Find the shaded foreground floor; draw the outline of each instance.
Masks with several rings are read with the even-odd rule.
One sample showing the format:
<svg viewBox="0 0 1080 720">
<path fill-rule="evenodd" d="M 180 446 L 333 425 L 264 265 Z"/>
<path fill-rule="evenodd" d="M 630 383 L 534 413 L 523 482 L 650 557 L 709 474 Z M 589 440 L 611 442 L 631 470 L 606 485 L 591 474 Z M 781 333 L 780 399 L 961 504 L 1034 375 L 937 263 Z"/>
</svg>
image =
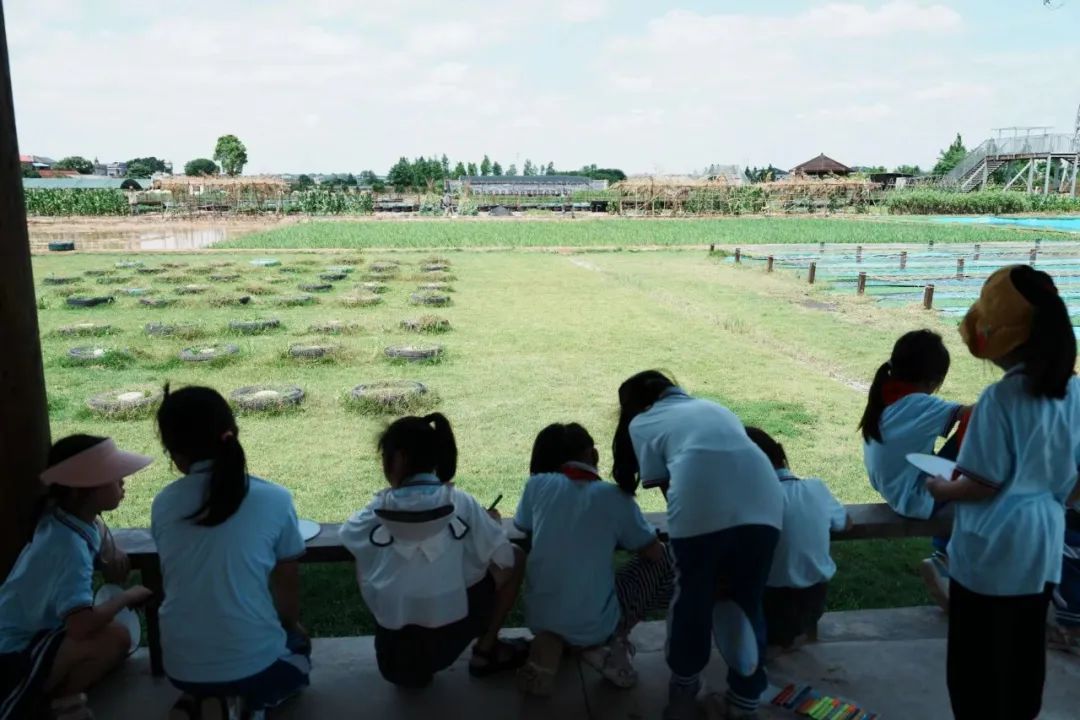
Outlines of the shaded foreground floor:
<svg viewBox="0 0 1080 720">
<path fill-rule="evenodd" d="M 452 719 L 461 718 L 535 718 L 627 720 L 658 720 L 664 704 L 668 672 L 663 658 L 664 625 L 657 622 L 645 624 L 634 631 L 641 682 L 634 691 L 618 691 L 605 684 L 595 672 L 568 658 L 563 667 L 555 697 L 547 700 L 524 700 L 515 689 L 512 677 L 481 681 L 470 679 L 464 659 L 438 678 L 432 687 L 421 693 L 400 692 L 380 679 L 375 663 L 372 637 L 315 640 L 313 684 L 303 695 L 272 716 L 277 719 L 320 718 Z M 930 607 L 829 613 L 820 627 L 821 642 L 778 658 L 771 666 L 770 681 L 779 685 L 788 681 L 810 683 L 823 692 L 851 699 L 889 719 L 943 720 L 950 717 L 944 678 L 946 621 L 939 611 Z M 151 678 L 146 650 L 138 652 L 124 670 L 92 696 L 92 706 L 102 720 L 137 718 L 163 718 L 177 694 L 165 680 Z M 1075 719 L 1080 701 L 1080 659 L 1054 652 L 1050 654 L 1043 720 Z M 711 687 L 723 689 L 724 665 L 715 655 L 706 673 Z M 769 708 L 762 712 L 763 719 L 797 717 L 788 711 Z"/>
</svg>

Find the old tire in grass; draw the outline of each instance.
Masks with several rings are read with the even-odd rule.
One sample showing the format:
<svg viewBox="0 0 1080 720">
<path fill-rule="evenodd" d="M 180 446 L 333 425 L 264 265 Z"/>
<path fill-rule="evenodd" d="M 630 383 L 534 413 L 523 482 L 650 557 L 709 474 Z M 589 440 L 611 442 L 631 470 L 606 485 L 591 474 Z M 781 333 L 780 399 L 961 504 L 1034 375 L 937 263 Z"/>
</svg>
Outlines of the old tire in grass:
<svg viewBox="0 0 1080 720">
<path fill-rule="evenodd" d="M 135 279 L 129 276 L 121 276 L 108 275 L 95 278 L 95 282 L 100 285 L 123 285 Z"/>
<path fill-rule="evenodd" d="M 410 301 L 415 305 L 438 306 L 445 306 L 451 304 L 451 299 L 449 295 L 433 292 L 420 292 L 410 295 Z"/>
<path fill-rule="evenodd" d="M 333 285 L 329 283 L 302 283 L 297 286 L 301 291 L 309 293 L 318 292 L 328 292 L 333 289 Z"/>
<path fill-rule="evenodd" d="M 337 320 L 331 320 L 313 324 L 309 326 L 309 332 L 317 334 L 332 335 L 341 335 L 359 332 L 361 328 L 359 324 L 346 322 Z"/>
<path fill-rule="evenodd" d="M 438 272 L 443 272 L 449 270 L 449 265 L 444 263 L 428 263 L 421 266 L 421 271 L 425 273 Z"/>
<path fill-rule="evenodd" d="M 388 291 L 388 285 L 380 282 L 371 281 L 358 284 L 358 288 L 368 293 L 381 294 Z"/>
<path fill-rule="evenodd" d="M 405 331 L 435 334 L 451 331 L 451 325 L 448 319 L 432 315 L 427 315 L 416 318 L 410 318 L 401 321 L 400 326 Z"/>
<path fill-rule="evenodd" d="M 232 344 L 217 344 L 198 347 L 200 346 L 182 349 L 179 354 L 179 358 L 185 362 L 206 362 L 224 359 L 239 354 L 239 346 Z"/>
<path fill-rule="evenodd" d="M 80 308 L 90 308 L 114 302 L 113 296 L 71 296 L 66 299 L 66 302 L 69 307 Z"/>
<path fill-rule="evenodd" d="M 58 241 L 56 242 L 50 242 L 47 246 L 49 251 L 54 252 L 69 252 L 75 250 L 75 243 L 68 241 Z"/>
<path fill-rule="evenodd" d="M 354 267 L 350 265 L 342 265 L 338 266 L 328 266 L 324 272 L 330 273 L 337 274 L 348 274 L 354 272 Z"/>
<path fill-rule="evenodd" d="M 249 335 L 253 335 L 262 333 L 277 329 L 281 326 L 281 321 L 276 318 L 266 318 L 264 319 L 242 320 L 230 321 L 228 325 L 230 331 L 241 334 Z"/>
<path fill-rule="evenodd" d="M 384 349 L 384 355 L 389 359 L 397 361 L 414 362 L 425 362 L 432 363 L 437 362 L 442 358 L 444 349 L 441 345 L 405 345 L 403 346 L 389 346 Z"/>
<path fill-rule="evenodd" d="M 126 269 L 133 269 L 143 267 L 144 263 L 141 261 L 119 261 L 114 264 L 115 268 Z"/>
<path fill-rule="evenodd" d="M 216 296 L 208 298 L 208 304 L 212 307 L 245 306 L 251 302 L 251 295 L 226 295 L 224 296 Z"/>
<path fill-rule="evenodd" d="M 117 272 L 113 269 L 102 269 L 99 268 L 95 269 L 84 270 L 83 275 L 87 277 L 99 277 L 113 275 Z"/>
<path fill-rule="evenodd" d="M 275 258 L 261 258 L 249 261 L 250 265 L 258 267 L 271 267 L 280 266 L 281 262 Z"/>
<path fill-rule="evenodd" d="M 69 364 L 86 365 L 102 364 L 112 362 L 130 360 L 131 356 L 127 351 L 95 346 L 80 346 L 70 348 L 66 354 L 66 358 Z"/>
<path fill-rule="evenodd" d="M 48 276 L 42 279 L 42 284 L 52 286 L 69 285 L 80 281 L 80 278 L 73 276 Z"/>
<path fill-rule="evenodd" d="M 370 307 L 378 305 L 384 301 L 381 296 L 371 293 L 354 293 L 339 297 L 339 302 L 346 307 Z"/>
<path fill-rule="evenodd" d="M 330 358 L 338 352 L 340 348 L 335 345 L 315 343 L 297 343 L 289 346 L 287 352 L 288 356 L 294 359 L 305 360 L 314 360 Z"/>
<path fill-rule="evenodd" d="M 149 294 L 153 291 L 149 288 L 133 287 L 123 288 L 118 291 L 126 296 L 135 297 L 141 297 Z"/>
<path fill-rule="evenodd" d="M 161 402 L 162 392 L 155 388 L 129 388 L 101 393 L 91 397 L 86 402 L 87 407 L 95 414 L 109 417 L 124 416 L 131 417 L 145 415 L 151 411 Z"/>
<path fill-rule="evenodd" d="M 162 267 L 149 266 L 144 266 L 140 265 L 134 269 L 137 273 L 147 275 L 157 275 L 165 273 L 166 269 Z"/>
<path fill-rule="evenodd" d="M 196 325 L 188 323 L 149 323 L 144 326 L 144 332 L 148 335 L 156 337 L 181 337 L 194 338 L 202 335 L 202 331 L 200 327 Z"/>
<path fill-rule="evenodd" d="M 239 409 L 246 411 L 272 411 L 300 405 L 304 401 L 305 393 L 300 387 L 283 385 L 265 386 L 242 386 L 229 394 L 230 401 Z"/>
<path fill-rule="evenodd" d="M 81 323 L 62 327 L 57 330 L 59 335 L 69 337 L 80 337 L 99 336 L 106 335 L 112 332 L 112 326 L 107 324 L 91 323 Z"/>
<path fill-rule="evenodd" d="M 286 307 L 292 307 L 312 305 L 318 303 L 318 298 L 309 294 L 298 294 L 296 295 L 282 296 L 275 299 L 273 302 L 278 305 Z"/>
<path fill-rule="evenodd" d="M 415 408 L 431 400 L 432 396 L 427 386 L 417 381 L 392 380 L 388 381 L 379 381 L 357 385 L 350 391 L 348 399 L 351 406 L 361 411 L 381 413 L 397 413 Z"/>
<path fill-rule="evenodd" d="M 139 299 L 139 304 L 142 306 L 152 308 L 161 308 L 168 307 L 175 304 L 178 300 L 175 298 L 144 297 Z"/>
<path fill-rule="evenodd" d="M 320 273 L 318 277 L 322 280 L 328 282 L 335 282 L 345 280 L 347 276 L 347 274 L 343 272 L 329 272 Z"/>
<path fill-rule="evenodd" d="M 423 283 L 418 286 L 418 291 L 423 292 L 432 292 L 445 293 L 454 292 L 454 288 L 449 283 L 443 282 L 431 282 L 429 283 Z"/>
<path fill-rule="evenodd" d="M 176 288 L 175 291 L 177 295 L 192 295 L 201 294 L 205 292 L 209 289 L 208 286 L 195 284 L 188 284 Z"/>
<path fill-rule="evenodd" d="M 214 282 L 222 282 L 220 283 L 233 282 L 239 280 L 241 276 L 237 273 L 214 273 L 209 275 L 209 279 Z"/>
</svg>

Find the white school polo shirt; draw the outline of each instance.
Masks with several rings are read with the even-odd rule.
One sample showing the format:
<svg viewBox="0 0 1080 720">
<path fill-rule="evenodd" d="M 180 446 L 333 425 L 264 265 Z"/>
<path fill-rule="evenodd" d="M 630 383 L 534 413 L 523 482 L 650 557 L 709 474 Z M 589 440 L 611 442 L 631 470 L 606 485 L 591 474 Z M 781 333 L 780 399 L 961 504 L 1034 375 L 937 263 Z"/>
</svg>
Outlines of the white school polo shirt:
<svg viewBox="0 0 1080 720">
<path fill-rule="evenodd" d="M 748 436 L 742 423 L 730 410 L 714 402 L 693 398 L 678 388 L 671 388 L 650 408 L 632 419 L 629 428 L 643 486 L 650 487 L 670 482 L 667 497 L 668 532 L 671 538 L 693 537 L 741 525 L 763 525 L 781 528 L 783 501 L 780 485 L 770 461 Z"/>
<path fill-rule="evenodd" d="M 249 491 L 235 514 L 217 527 L 202 527 L 187 518 L 201 506 L 211 469 L 209 461 L 193 464 L 191 473 L 166 486 L 152 501 L 151 528 L 161 562 L 165 594 L 160 615 L 165 672 L 175 680 L 199 683 L 226 682 L 245 678 L 260 672 L 287 654 L 285 635 L 269 587 L 270 574 L 279 562 L 296 559 L 305 551 L 291 495 L 284 487 L 250 476 Z"/>
<path fill-rule="evenodd" d="M 830 555 L 830 530 L 843 530 L 847 522 L 847 511 L 831 493 L 823 481 L 815 478 L 799 479 L 787 469 L 776 470 L 784 496 L 783 526 L 774 554 L 773 562 L 767 585 L 771 587 L 805 588 L 830 580 L 836 572 L 836 566 Z"/>
<path fill-rule="evenodd" d="M 1065 399 L 1034 398 L 1025 391 L 1023 370 L 1013 369 L 1002 380 L 986 389 L 977 404 L 958 458 L 958 469 L 969 478 L 998 490 L 992 498 L 977 502 L 955 502 L 955 516 L 949 548 L 950 576 L 968 589 L 980 594 L 1005 596 L 1042 593 L 1046 583 L 1060 583 L 1065 529 L 1064 504 L 1077 480 L 1077 468 L 1080 463 L 1080 379 L 1071 379 Z"/>
<path fill-rule="evenodd" d="M 467 589 L 484 578 L 492 563 L 505 569 L 514 565 L 514 552 L 506 532 L 473 497 L 447 484 L 442 484 L 434 474 L 422 474 L 407 478 L 401 487 L 382 490 L 369 505 L 355 514 L 340 528 L 342 544 L 356 557 L 356 568 L 362 596 L 380 626 L 395 630 L 408 625 L 436 628 L 461 620 L 468 614 Z M 395 528 L 376 512 L 426 513 L 450 505 L 453 512 L 436 525 L 437 518 L 426 524 L 430 532 L 418 532 L 406 525 Z"/>
<path fill-rule="evenodd" d="M 533 475 L 527 482 L 514 521 L 518 528 L 532 535 L 532 545 L 528 556 L 525 598 L 526 625 L 535 633 L 542 631 L 554 632 L 572 645 L 591 646 L 606 642 L 616 630 L 620 617 L 620 608 L 615 592 L 614 551 L 618 548 L 636 552 L 656 542 L 656 531 L 645 519 L 633 498 L 611 483 L 598 479 L 572 480 L 561 472 Z M 595 475 L 595 468 L 581 467 Z"/>
<path fill-rule="evenodd" d="M 0 654 L 24 651 L 38 632 L 60 628 L 70 613 L 93 606 L 92 582 L 95 558 L 100 550 L 101 539 L 97 528 L 57 508 L 45 513 L 37 525 L 32 541 L 24 547 L 10 573 L 0 588 Z"/>
<path fill-rule="evenodd" d="M 937 438 L 946 436 L 956 423 L 963 406 L 928 394 L 916 393 L 904 397 L 884 409 L 880 422 L 881 444 L 874 439 L 864 443 L 864 461 L 872 487 L 880 493 L 888 505 L 897 513 L 905 517 L 925 519 L 933 513 L 934 501 L 925 488 L 925 480 L 919 470 L 906 461 L 906 456 L 912 453 L 933 454 Z"/>
</svg>

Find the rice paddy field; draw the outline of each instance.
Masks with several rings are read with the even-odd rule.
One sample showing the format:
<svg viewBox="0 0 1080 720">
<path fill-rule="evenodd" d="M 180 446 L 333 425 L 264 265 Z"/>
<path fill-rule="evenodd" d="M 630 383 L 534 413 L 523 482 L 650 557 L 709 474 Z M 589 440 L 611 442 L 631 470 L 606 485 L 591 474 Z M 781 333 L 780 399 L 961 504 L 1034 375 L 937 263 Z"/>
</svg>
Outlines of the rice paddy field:
<svg viewBox="0 0 1080 720">
<path fill-rule="evenodd" d="M 457 485 L 487 503 L 502 493 L 502 512 L 511 514 L 523 487 L 532 439 L 549 422 L 581 421 L 600 443 L 602 469 L 610 469 L 610 441 L 617 414 L 617 386 L 631 373 L 653 367 L 670 371 L 691 393 L 725 402 L 748 424 L 760 425 L 783 441 L 796 473 L 822 477 L 843 502 L 878 501 L 864 475 L 857 425 L 869 380 L 901 332 L 927 326 L 943 333 L 955 360 L 942 395 L 969 403 L 998 373 L 969 357 L 956 336 L 956 313 L 923 310 L 918 296 L 859 296 L 845 285 L 852 248 L 836 238 L 888 249 L 908 247 L 910 274 L 921 273 L 930 238 L 966 253 L 977 243 L 994 243 L 1025 258 L 1035 237 L 1028 231 L 891 222 L 758 220 L 419 223 L 308 223 L 239 238 L 210 251 L 183 253 L 52 253 L 34 257 L 45 368 L 54 436 L 87 431 L 112 435 L 123 445 L 160 459 L 128 482 L 126 503 L 108 519 L 113 527 L 147 525 L 152 496 L 176 475 L 158 445 L 152 421 L 152 394 L 164 385 L 207 384 L 227 394 L 244 387 L 261 396 L 270 409 L 240 410 L 240 429 L 252 472 L 290 488 L 301 517 L 340 522 L 384 485 L 374 448 L 377 434 L 401 407 L 355 402 L 354 387 L 387 381 L 421 382 L 427 392 L 409 401 L 415 410 L 439 409 L 455 424 L 460 451 Z M 840 569 L 830 592 L 833 609 L 929 603 L 915 571 L 926 541 L 840 542 L 833 547 Z M 356 634 L 371 629 L 348 566 L 305 566 L 305 619 L 318 635 Z M 802 260 L 819 252 L 825 241 L 824 283 L 806 285 Z M 755 258 L 790 250 L 793 261 L 768 274 Z M 421 345 L 436 356 L 418 360 L 387 357 L 387 348 L 415 350 Z M 660 493 L 642 491 L 637 498 L 645 511 L 663 510 Z M 103 414 L 86 403 L 106 392 L 115 408 Z M 1058 236 L 1043 235 L 1042 251 L 1072 247 Z M 300 404 L 281 404 L 283 391 L 303 390 Z M 417 332 L 412 322 L 426 316 L 435 332 Z M 733 263 L 734 245 L 748 249 L 743 263 Z M 93 307 L 72 298 L 112 298 Z M 326 350 L 317 358 L 296 350 L 318 346 Z M 704 246 L 716 242 L 727 247 L 711 254 Z"/>
</svg>

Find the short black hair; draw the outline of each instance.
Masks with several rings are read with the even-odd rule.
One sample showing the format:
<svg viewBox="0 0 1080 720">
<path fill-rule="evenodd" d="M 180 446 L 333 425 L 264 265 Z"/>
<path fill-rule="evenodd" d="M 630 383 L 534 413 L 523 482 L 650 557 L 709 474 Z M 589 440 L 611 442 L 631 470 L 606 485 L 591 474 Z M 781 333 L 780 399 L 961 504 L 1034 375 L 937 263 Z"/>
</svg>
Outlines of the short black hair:
<svg viewBox="0 0 1080 720">
<path fill-rule="evenodd" d="M 578 423 L 553 423 L 544 428 L 537 436 L 533 446 L 530 462 L 530 474 L 557 472 L 567 462 L 578 459 L 585 453 L 595 447 L 595 442 L 586 429 Z"/>
<path fill-rule="evenodd" d="M 762 429 L 750 426 L 752 427 L 746 427 L 746 433 L 750 438 L 765 454 L 769 459 L 775 469 L 788 468 L 788 461 L 784 447 Z"/>
</svg>

